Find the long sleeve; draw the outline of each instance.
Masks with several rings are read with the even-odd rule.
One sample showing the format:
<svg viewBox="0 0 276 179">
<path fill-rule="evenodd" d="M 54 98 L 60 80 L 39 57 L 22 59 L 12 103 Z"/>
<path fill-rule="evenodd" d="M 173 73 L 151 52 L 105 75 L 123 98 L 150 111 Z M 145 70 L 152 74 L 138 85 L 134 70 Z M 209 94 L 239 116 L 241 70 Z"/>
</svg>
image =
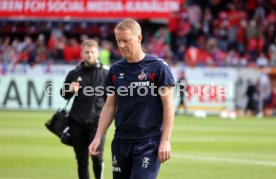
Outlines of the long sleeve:
<svg viewBox="0 0 276 179">
<path fill-rule="evenodd" d="M 63 86 L 60 90 L 60 94 L 63 98 L 67 100 L 71 98 L 74 94 L 75 93 L 69 92 L 70 85 L 72 81 L 73 83 L 74 79 L 74 71 L 70 71 L 66 78 L 64 84 L 63 82 Z"/>
</svg>

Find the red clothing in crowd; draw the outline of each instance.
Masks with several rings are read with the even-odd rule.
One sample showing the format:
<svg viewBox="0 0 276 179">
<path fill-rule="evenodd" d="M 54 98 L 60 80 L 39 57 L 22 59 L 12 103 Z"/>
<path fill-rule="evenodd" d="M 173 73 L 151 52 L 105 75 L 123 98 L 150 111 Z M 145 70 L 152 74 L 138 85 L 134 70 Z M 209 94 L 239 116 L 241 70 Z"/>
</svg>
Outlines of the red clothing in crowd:
<svg viewBox="0 0 276 179">
<path fill-rule="evenodd" d="M 247 50 L 250 51 L 257 51 L 258 47 L 258 39 L 253 37 L 252 37 L 248 39 L 247 46 Z"/>
<path fill-rule="evenodd" d="M 80 56 L 81 50 L 79 45 L 74 46 L 68 45 L 67 44 L 64 48 L 64 60 L 67 62 L 79 61 L 80 60 Z"/>
<path fill-rule="evenodd" d="M 189 66 L 195 66 L 199 64 L 200 54 L 200 50 L 198 48 L 194 47 L 189 47 L 191 48 L 188 48 L 184 55 L 184 63 L 188 65 Z"/>
<path fill-rule="evenodd" d="M 230 25 L 231 26 L 235 26 L 235 27 L 239 26 L 241 18 L 240 12 L 236 10 L 232 10 L 228 12 L 228 17 Z"/>
</svg>

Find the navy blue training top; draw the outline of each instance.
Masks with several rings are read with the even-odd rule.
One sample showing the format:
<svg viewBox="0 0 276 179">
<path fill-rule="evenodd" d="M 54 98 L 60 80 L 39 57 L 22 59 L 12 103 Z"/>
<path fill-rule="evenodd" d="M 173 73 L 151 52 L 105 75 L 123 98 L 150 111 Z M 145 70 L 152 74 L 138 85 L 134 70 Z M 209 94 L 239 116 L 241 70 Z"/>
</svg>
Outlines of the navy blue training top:
<svg viewBox="0 0 276 179">
<path fill-rule="evenodd" d="M 161 99 L 158 90 L 165 86 L 174 86 L 175 84 L 171 71 L 167 63 L 163 60 L 147 54 L 141 62 L 133 63 L 128 63 L 124 58 L 110 67 L 106 82 L 106 92 L 108 93 L 115 92 L 117 105 L 117 108 L 115 116 L 115 139 L 126 141 L 137 141 L 155 137 L 160 137 L 161 135 L 163 116 L 163 109 Z"/>
</svg>

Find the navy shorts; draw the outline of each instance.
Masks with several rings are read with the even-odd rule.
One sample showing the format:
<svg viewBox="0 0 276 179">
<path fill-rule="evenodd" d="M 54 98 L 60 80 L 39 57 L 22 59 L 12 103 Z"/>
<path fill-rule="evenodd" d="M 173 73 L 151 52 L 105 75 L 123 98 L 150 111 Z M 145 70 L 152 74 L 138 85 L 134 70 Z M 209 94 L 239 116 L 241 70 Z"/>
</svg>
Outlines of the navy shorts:
<svg viewBox="0 0 276 179">
<path fill-rule="evenodd" d="M 112 142 L 112 159 L 113 179 L 156 179 L 160 166 L 160 162 L 158 158 L 159 139 L 152 138 L 147 140 L 136 142 L 125 142 L 119 141 L 115 139 Z"/>
</svg>

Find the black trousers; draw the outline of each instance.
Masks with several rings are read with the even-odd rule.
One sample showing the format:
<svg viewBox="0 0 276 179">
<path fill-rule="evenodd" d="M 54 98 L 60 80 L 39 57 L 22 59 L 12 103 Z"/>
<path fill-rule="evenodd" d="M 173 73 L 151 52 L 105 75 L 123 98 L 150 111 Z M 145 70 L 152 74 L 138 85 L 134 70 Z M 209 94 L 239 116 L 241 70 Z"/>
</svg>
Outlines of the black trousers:
<svg viewBox="0 0 276 179">
<path fill-rule="evenodd" d="M 97 127 L 90 129 L 85 129 L 79 125 L 71 119 L 70 120 L 70 129 L 72 137 L 72 141 L 78 167 L 78 173 L 79 179 L 89 179 L 89 168 L 88 170 L 89 162 L 88 163 L 89 156 L 88 147 L 92 141 L 96 133 Z M 101 176 L 103 172 L 103 152 L 105 136 L 102 139 L 101 144 L 99 148 L 100 154 L 97 156 L 92 156 L 93 169 L 94 173 L 95 179 L 101 179 Z"/>
</svg>

